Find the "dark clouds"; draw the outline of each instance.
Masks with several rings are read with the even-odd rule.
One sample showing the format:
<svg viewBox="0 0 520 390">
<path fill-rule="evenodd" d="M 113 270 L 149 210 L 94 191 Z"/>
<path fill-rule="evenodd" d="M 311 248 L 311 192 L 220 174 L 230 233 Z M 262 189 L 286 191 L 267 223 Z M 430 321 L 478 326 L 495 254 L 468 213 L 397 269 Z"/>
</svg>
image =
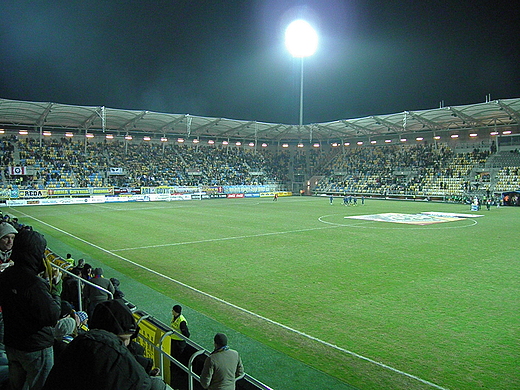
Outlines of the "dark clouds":
<svg viewBox="0 0 520 390">
<path fill-rule="evenodd" d="M 292 58 L 284 47 L 283 31 L 289 19 L 302 14 L 315 22 L 319 32 L 320 42 L 318 52 L 304 61 L 304 123 L 321 122 L 339 119 L 437 107 L 442 99 L 447 106 L 482 102 L 489 93 L 494 98 L 520 97 L 520 49 L 514 28 L 518 15 L 514 5 L 482 1 L 431 1 L 311 0 L 307 2 L 286 0 L 242 1 L 140 1 L 5 1 L 0 6 L 0 97 L 5 98 L 112 107 L 273 122 L 298 123 L 300 62 Z"/>
</svg>

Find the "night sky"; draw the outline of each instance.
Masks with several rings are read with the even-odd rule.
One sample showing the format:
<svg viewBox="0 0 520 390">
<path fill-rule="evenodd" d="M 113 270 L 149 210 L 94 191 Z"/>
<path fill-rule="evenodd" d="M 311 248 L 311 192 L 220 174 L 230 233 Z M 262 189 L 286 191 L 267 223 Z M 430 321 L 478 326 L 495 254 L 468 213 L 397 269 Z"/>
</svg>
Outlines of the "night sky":
<svg viewBox="0 0 520 390">
<path fill-rule="evenodd" d="M 519 25 L 520 3 L 473 0 L 422 1 L 418 0 L 322 0 L 166 1 L 61 0 L 47 1 L 4 0 L 0 4 L 0 98 L 116 108 L 293 124 L 297 124 L 299 116 L 300 61 L 289 54 L 284 43 L 284 29 L 293 19 L 303 16 L 315 26 L 319 35 L 318 52 L 304 60 L 304 124 L 415 110 L 438 108 L 442 100 L 446 106 L 484 102 L 489 93 L 492 99 L 520 98 L 520 38 L 516 30 Z"/>
</svg>

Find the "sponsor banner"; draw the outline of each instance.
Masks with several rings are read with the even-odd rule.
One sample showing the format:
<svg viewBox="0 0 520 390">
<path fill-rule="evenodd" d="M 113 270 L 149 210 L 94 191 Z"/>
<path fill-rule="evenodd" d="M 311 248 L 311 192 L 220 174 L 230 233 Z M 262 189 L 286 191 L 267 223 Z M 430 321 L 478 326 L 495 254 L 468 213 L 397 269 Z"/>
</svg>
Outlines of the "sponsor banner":
<svg viewBox="0 0 520 390">
<path fill-rule="evenodd" d="M 194 186 L 161 186 L 157 187 L 141 187 L 141 194 L 164 194 L 185 193 L 191 193 L 199 191 L 199 188 Z"/>
<path fill-rule="evenodd" d="M 248 193 L 244 194 L 245 196 L 245 198 L 255 198 L 260 197 L 260 194 L 258 193 Z"/>
<path fill-rule="evenodd" d="M 108 173 L 108 175 L 124 175 L 124 171 L 123 168 L 111 167 L 110 166 Z"/>
<path fill-rule="evenodd" d="M 9 167 L 9 174 L 12 175 L 26 175 L 26 167 L 17 166 L 15 167 Z"/>
<path fill-rule="evenodd" d="M 27 205 L 27 200 L 23 200 L 15 199 L 14 200 L 8 199 L 10 200 L 6 200 L 6 204 L 8 207 L 25 206 Z"/>
<path fill-rule="evenodd" d="M 223 190 L 224 192 L 229 194 L 236 193 L 248 193 L 248 192 L 252 193 L 273 192 L 276 188 L 276 186 L 272 185 L 236 185 L 234 186 L 223 186 Z"/>
<path fill-rule="evenodd" d="M 114 188 L 114 194 L 117 195 L 129 195 L 140 194 L 141 192 L 141 188 Z"/>
<path fill-rule="evenodd" d="M 244 198 L 244 193 L 239 193 L 237 194 L 227 194 L 227 198 L 229 199 L 240 198 Z"/>
<path fill-rule="evenodd" d="M 144 356 L 153 360 L 154 364 L 152 365 L 155 367 L 159 366 L 162 358 L 164 367 L 170 367 L 170 361 L 161 355 L 161 351 L 171 355 L 172 352 L 171 347 L 172 341 L 171 337 L 165 337 L 166 333 L 171 330 L 161 326 L 152 319 L 143 317 L 144 312 L 137 311 L 133 314 L 139 326 L 140 332 L 139 330 L 140 336 L 136 340 L 144 349 Z M 170 381 L 170 369 L 164 369 L 162 373 L 164 375 L 164 379 L 168 384 Z"/>
<path fill-rule="evenodd" d="M 187 168 L 186 170 L 186 174 L 190 176 L 201 176 L 202 174 L 201 170 L 196 168 Z"/>
<path fill-rule="evenodd" d="M 149 197 L 150 201 L 174 201 L 191 200 L 191 195 L 189 194 L 171 194 L 173 195 L 165 194 L 150 194 Z"/>
<path fill-rule="evenodd" d="M 48 191 L 46 190 L 20 190 L 19 193 L 19 197 L 24 198 L 38 198 L 47 197 L 48 195 Z"/>
<path fill-rule="evenodd" d="M 78 196 L 101 195 L 114 195 L 114 187 L 86 187 L 84 188 L 54 188 L 46 190 L 47 194 L 46 196 Z"/>
<path fill-rule="evenodd" d="M 223 193 L 223 187 L 221 186 L 203 186 L 199 188 L 202 191 L 210 194 L 219 193 Z"/>
<path fill-rule="evenodd" d="M 220 193 L 221 194 L 215 193 L 217 194 L 210 194 L 210 198 L 227 198 L 227 195 L 226 194 Z"/>
<path fill-rule="evenodd" d="M 288 196 L 292 196 L 293 194 L 292 192 L 282 191 L 273 191 L 269 192 L 264 192 L 260 193 L 260 197 L 274 197 L 275 193 L 280 197 Z"/>
<path fill-rule="evenodd" d="M 0 189 L 0 198 L 2 199 L 17 198 L 19 197 L 19 193 L 18 189 Z"/>
<path fill-rule="evenodd" d="M 170 196 L 165 194 L 150 194 L 149 196 L 152 202 L 153 201 L 168 201 L 170 200 Z"/>
<path fill-rule="evenodd" d="M 482 217 L 485 215 L 469 214 L 454 213 L 434 212 L 424 212 L 420 214 L 430 215 L 438 217 L 455 218 L 464 218 Z"/>
<path fill-rule="evenodd" d="M 44 205 L 63 205 L 74 204 L 97 203 L 104 203 L 105 201 L 104 197 L 95 197 L 81 198 L 75 197 L 77 198 L 52 198 L 30 199 L 21 199 L 7 200 L 6 204 L 13 207 L 17 206 Z"/>
<path fill-rule="evenodd" d="M 386 213 L 383 214 L 350 216 L 343 217 L 349 219 L 354 219 L 372 221 L 396 223 L 418 225 L 425 225 L 457 221 L 465 218 L 458 216 L 438 216 L 434 214 L 426 214 L 424 213 L 416 214 Z"/>
</svg>

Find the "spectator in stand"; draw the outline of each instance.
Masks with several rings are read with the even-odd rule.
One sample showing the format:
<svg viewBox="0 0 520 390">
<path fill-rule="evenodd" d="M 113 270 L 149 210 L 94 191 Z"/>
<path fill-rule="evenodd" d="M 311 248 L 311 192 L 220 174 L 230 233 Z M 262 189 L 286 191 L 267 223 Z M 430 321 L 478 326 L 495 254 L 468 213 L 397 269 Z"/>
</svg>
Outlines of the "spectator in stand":
<svg viewBox="0 0 520 390">
<path fill-rule="evenodd" d="M 89 331 L 88 324 L 88 314 L 84 311 L 76 311 L 75 314 L 76 323 L 76 327 L 78 332 L 78 334 L 83 334 Z"/>
<path fill-rule="evenodd" d="M 85 260 L 83 259 L 79 259 L 75 267 L 73 268 L 72 268 L 71 272 L 79 271 L 80 272 L 75 275 L 80 275 L 85 265 Z"/>
<path fill-rule="evenodd" d="M 228 345 L 227 335 L 221 333 L 217 333 L 214 338 L 214 350 L 206 359 L 200 377 L 200 383 L 204 389 L 215 390 L 235 390 L 235 380 L 244 374 L 244 368 L 240 357 L 237 351 L 230 349 Z"/>
<path fill-rule="evenodd" d="M 104 278 L 102 268 L 95 268 L 93 274 L 93 278 L 89 281 L 102 288 L 109 291 L 112 295 L 102 290 L 90 285 L 85 285 L 84 290 L 85 297 L 88 303 L 88 307 L 87 314 L 88 312 L 90 317 L 94 311 L 94 309 L 98 303 L 112 299 L 115 292 L 115 289 L 112 283 L 109 279 Z"/>
<path fill-rule="evenodd" d="M 81 270 L 80 276 L 84 279 L 86 280 L 90 280 L 92 278 L 92 274 L 93 268 L 90 264 L 86 263 L 85 263 Z"/>
<path fill-rule="evenodd" d="M 80 299 L 80 295 L 81 287 L 79 279 L 73 276 L 68 275 L 68 276 L 64 278 L 62 287 L 63 285 L 61 296 L 62 300 L 70 302 L 75 310 L 80 310 L 80 304 L 79 306 Z M 79 277 L 82 270 L 75 268 L 71 270 L 71 273 Z"/>
<path fill-rule="evenodd" d="M 181 313 L 183 308 L 179 305 L 174 305 L 172 309 L 172 315 L 171 326 L 173 330 L 179 333 L 188 338 L 190 337 L 190 333 L 188 327 L 185 317 Z M 180 360 L 186 346 L 186 341 L 181 337 L 175 334 L 171 334 L 172 344 L 172 356 L 178 360 Z"/>
<path fill-rule="evenodd" d="M 76 334 L 76 319 L 69 316 L 60 319 L 57 323 L 53 330 L 54 338 L 54 343 L 53 347 L 54 359 L 56 360 L 66 347 L 74 338 Z"/>
<path fill-rule="evenodd" d="M 130 310 L 121 300 L 108 300 L 97 305 L 91 319 L 91 330 L 85 334 L 77 336 L 67 347 L 57 360 L 48 378 L 44 388 L 46 390 L 66 389 L 85 390 L 124 390 L 128 389 L 151 390 L 157 390 L 172 389 L 159 378 L 149 376 L 135 358 L 127 347 L 132 337 L 138 330 L 136 322 Z"/>
<path fill-rule="evenodd" d="M 14 264 L 10 257 L 11 257 L 11 254 L 15 236 L 18 232 L 13 226 L 7 223 L 3 222 L 0 225 L 0 272 L 2 272 L 8 267 Z M 4 326 L 2 312 L 0 307 L 0 349 L 3 350 L 3 342 Z"/>
<path fill-rule="evenodd" d="M 110 278 L 110 280 L 112 283 L 114 287 L 115 291 L 113 298 L 116 299 L 123 299 L 123 298 L 125 294 L 121 291 L 119 287 L 120 285 L 120 281 L 116 278 Z"/>
<path fill-rule="evenodd" d="M 44 256 L 46 241 L 42 234 L 31 230 L 22 230 L 17 235 L 11 255 L 14 265 L 0 274 L 0 303 L 3 311 L 5 326 L 4 340 L 9 364 L 9 381 L 11 390 L 21 390 L 25 386 L 32 390 L 37 390 L 41 389 L 54 362 L 52 345 L 54 341 L 53 330 L 60 316 L 60 298 L 51 291 L 48 283 L 38 275 L 46 271 Z"/>
<path fill-rule="evenodd" d="M 66 257 L 65 261 L 69 263 L 70 266 L 74 266 L 74 262 L 75 262 L 70 253 L 69 252 L 66 256 Z"/>
<path fill-rule="evenodd" d="M 10 265 L 12 265 L 12 261 L 10 259 L 15 236 L 19 232 L 10 224 L 3 221 L 0 225 L 0 272 Z"/>
</svg>

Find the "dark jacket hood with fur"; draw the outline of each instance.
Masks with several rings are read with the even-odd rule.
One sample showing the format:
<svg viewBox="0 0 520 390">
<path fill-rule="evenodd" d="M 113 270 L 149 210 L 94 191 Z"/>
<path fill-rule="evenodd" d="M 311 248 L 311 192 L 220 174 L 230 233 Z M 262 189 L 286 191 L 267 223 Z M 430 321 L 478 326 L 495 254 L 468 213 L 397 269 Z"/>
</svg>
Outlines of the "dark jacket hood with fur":
<svg viewBox="0 0 520 390">
<path fill-rule="evenodd" d="M 11 258 L 14 262 L 14 266 L 26 268 L 38 274 L 46 269 L 43 261 L 44 254 L 47 244 L 46 240 L 42 234 L 32 230 L 21 230 L 16 236 L 13 246 Z"/>
</svg>

